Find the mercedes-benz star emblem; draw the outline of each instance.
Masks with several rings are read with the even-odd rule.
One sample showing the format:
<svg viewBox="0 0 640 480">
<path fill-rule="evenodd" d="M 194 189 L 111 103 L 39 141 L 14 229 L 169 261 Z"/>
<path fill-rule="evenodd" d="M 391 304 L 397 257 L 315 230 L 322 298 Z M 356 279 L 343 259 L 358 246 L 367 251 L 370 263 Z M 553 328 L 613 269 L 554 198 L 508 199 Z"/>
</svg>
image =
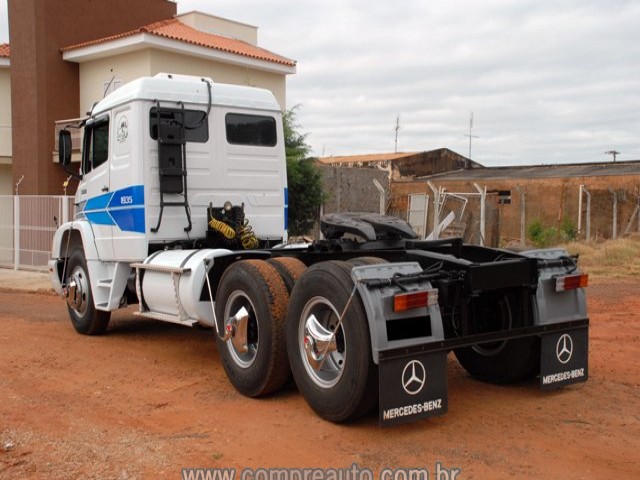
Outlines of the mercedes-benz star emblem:
<svg viewBox="0 0 640 480">
<path fill-rule="evenodd" d="M 404 390 L 410 395 L 417 395 L 423 388 L 426 381 L 426 371 L 424 366 L 419 360 L 412 360 L 406 364 L 403 370 L 402 377 L 402 385 Z"/>
<path fill-rule="evenodd" d="M 556 349 L 556 353 L 559 363 L 565 364 L 569 362 L 572 356 L 573 350 L 573 342 L 571 336 L 568 334 L 563 334 L 559 339 L 557 343 Z"/>
</svg>

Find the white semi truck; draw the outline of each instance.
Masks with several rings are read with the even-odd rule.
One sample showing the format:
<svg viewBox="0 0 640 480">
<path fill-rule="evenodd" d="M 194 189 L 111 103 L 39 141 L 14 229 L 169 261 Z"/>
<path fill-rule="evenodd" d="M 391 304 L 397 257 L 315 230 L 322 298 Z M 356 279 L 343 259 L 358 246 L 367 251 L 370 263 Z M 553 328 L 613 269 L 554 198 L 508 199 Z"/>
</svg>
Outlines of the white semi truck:
<svg viewBox="0 0 640 480">
<path fill-rule="evenodd" d="M 351 213 L 327 215 L 320 223 L 325 238 L 308 245 L 287 244 L 287 180 L 281 109 L 271 93 L 262 89 L 218 84 L 210 79 L 164 74 L 127 83 L 95 105 L 87 119 L 72 127 L 85 127 L 79 172 L 71 170 L 71 139 L 69 129 L 61 130 L 59 140 L 60 164 L 79 178 L 74 220 L 59 227 L 54 237 L 50 270 L 55 291 L 65 298 L 73 326 L 80 334 L 93 335 L 106 332 L 111 312 L 137 302 L 138 316 L 190 326 L 198 324 L 212 328 L 225 371 L 236 390 L 250 397 L 265 395 L 280 389 L 291 375 L 308 404 L 323 418 L 336 422 L 350 421 L 378 407 L 381 424 L 390 425 L 445 413 L 448 405 L 446 358 L 451 350 L 469 374 L 482 381 L 508 383 L 538 376 L 542 388 L 549 389 L 588 379 L 588 320 L 584 289 L 588 278 L 578 270 L 577 260 L 561 250 L 514 252 L 464 244 L 458 239 L 421 241 L 404 221 L 380 215 Z"/>
</svg>

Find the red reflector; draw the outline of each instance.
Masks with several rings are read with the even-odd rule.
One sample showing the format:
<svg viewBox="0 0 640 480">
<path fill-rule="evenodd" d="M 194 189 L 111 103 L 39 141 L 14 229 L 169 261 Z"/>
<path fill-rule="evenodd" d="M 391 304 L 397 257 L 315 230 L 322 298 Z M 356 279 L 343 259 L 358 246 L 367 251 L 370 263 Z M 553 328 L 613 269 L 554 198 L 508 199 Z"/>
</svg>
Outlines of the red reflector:
<svg viewBox="0 0 640 480">
<path fill-rule="evenodd" d="M 557 277 L 556 280 L 555 291 L 560 292 L 579 288 L 583 288 L 588 286 L 588 274 L 580 274 L 576 275 L 572 275 Z"/>
<path fill-rule="evenodd" d="M 393 312 L 402 312 L 408 310 L 429 306 L 437 303 L 438 294 L 437 290 L 428 290 L 426 291 L 422 291 L 398 294 L 394 296 Z"/>
</svg>

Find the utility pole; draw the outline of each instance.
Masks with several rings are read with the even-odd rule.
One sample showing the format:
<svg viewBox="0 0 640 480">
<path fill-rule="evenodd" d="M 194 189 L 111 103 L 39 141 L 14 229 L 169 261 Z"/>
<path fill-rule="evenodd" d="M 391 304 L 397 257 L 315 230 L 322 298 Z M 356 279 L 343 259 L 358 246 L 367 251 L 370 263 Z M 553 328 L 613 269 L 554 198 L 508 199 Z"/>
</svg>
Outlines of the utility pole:
<svg viewBox="0 0 640 480">
<path fill-rule="evenodd" d="M 613 159 L 613 162 L 617 161 L 616 160 L 617 155 L 621 154 L 619 153 L 621 152 L 617 151 L 615 150 L 616 149 L 604 152 L 604 153 L 608 155 L 612 155 Z"/>
<path fill-rule="evenodd" d="M 399 118 L 399 114 L 396 118 L 396 124 L 394 128 L 395 132 L 395 144 L 394 153 L 397 153 L 398 133 L 401 127 L 400 125 Z"/>
<path fill-rule="evenodd" d="M 464 135 L 465 136 L 469 138 L 469 148 L 468 161 L 466 167 L 467 168 L 471 167 L 470 166 L 468 162 L 471 161 L 472 141 L 473 138 L 478 138 L 480 137 L 472 134 L 473 126 L 473 110 L 470 115 L 469 128 L 469 133 Z"/>
</svg>

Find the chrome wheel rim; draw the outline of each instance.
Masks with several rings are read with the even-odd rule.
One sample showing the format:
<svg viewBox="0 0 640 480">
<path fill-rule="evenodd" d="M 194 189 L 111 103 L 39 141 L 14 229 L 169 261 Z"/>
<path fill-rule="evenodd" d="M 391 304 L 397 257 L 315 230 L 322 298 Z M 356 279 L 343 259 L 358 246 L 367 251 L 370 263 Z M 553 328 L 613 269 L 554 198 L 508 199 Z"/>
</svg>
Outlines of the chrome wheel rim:
<svg viewBox="0 0 640 480">
<path fill-rule="evenodd" d="M 225 325 L 229 318 L 233 316 L 243 307 L 249 312 L 249 319 L 247 329 L 247 351 L 243 352 L 238 350 L 231 339 L 226 341 L 226 346 L 232 358 L 237 365 L 242 368 L 248 368 L 255 362 L 259 347 L 259 337 L 258 324 L 255 311 L 253 304 L 247 295 L 242 290 L 237 290 L 232 292 L 227 301 L 224 312 Z"/>
<path fill-rule="evenodd" d="M 88 296 L 89 282 L 86 273 L 82 267 L 76 266 L 68 280 L 65 292 L 66 300 L 69 307 L 75 311 L 81 316 L 83 316 L 87 309 L 88 303 Z"/>
<path fill-rule="evenodd" d="M 335 331 L 338 326 L 339 314 L 333 304 L 323 297 L 315 297 L 309 300 L 302 311 L 298 329 L 299 351 L 305 369 L 310 379 L 319 387 L 328 388 L 335 386 L 339 381 L 343 373 L 347 354 L 345 333 L 342 325 Z M 308 352 L 310 337 L 309 333 L 310 322 L 316 322 L 328 331 L 335 332 L 335 349 L 322 356 L 323 351 L 314 348 L 314 356 L 318 357 L 319 363 L 309 359 Z"/>
</svg>

